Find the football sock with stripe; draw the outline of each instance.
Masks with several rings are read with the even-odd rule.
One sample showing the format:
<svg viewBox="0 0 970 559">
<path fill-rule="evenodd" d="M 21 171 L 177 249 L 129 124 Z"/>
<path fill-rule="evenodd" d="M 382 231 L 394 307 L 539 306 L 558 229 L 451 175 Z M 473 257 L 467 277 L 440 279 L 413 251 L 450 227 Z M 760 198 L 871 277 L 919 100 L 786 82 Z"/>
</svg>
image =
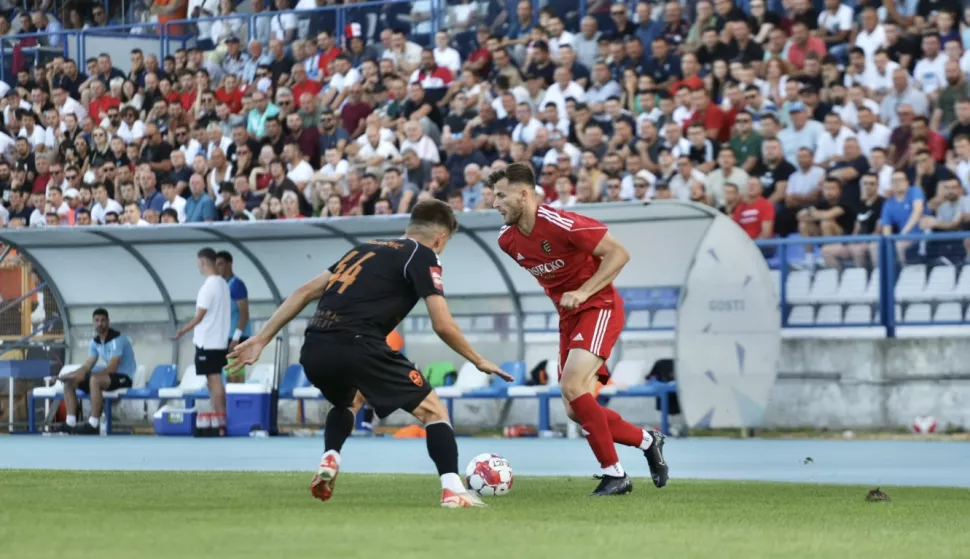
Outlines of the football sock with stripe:
<svg viewBox="0 0 970 559">
<path fill-rule="evenodd" d="M 619 460 L 614 444 L 607 416 L 604 412 L 604 408 L 599 405 L 591 394 L 587 393 L 571 401 L 570 405 L 580 422 L 589 445 L 603 469 L 619 464 Z"/>
<path fill-rule="evenodd" d="M 441 480 L 442 488 L 458 492 L 466 490 L 458 474 L 458 449 L 453 429 L 449 423 L 443 421 L 426 424 L 426 442 L 429 456 L 435 464 Z"/>
<path fill-rule="evenodd" d="M 353 431 L 355 420 L 355 416 L 351 409 L 334 407 L 329 411 L 326 419 L 324 435 L 325 447 L 326 451 L 334 450 L 340 452 L 344 443 Z"/>
<path fill-rule="evenodd" d="M 645 450 L 649 448 L 653 441 L 653 437 L 646 431 L 626 421 L 615 411 L 609 408 L 603 407 L 604 413 L 606 414 L 612 439 L 616 443 Z"/>
</svg>

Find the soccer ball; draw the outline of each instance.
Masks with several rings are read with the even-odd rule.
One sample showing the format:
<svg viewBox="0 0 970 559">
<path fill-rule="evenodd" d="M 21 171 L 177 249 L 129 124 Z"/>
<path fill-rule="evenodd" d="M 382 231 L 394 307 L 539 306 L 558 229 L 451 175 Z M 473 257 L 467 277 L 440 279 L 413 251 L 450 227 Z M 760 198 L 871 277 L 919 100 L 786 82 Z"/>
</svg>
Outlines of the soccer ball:
<svg viewBox="0 0 970 559">
<path fill-rule="evenodd" d="M 938 426 L 936 420 L 932 416 L 922 415 L 915 418 L 911 427 L 914 432 L 920 434 L 931 434 L 936 432 Z"/>
<path fill-rule="evenodd" d="M 491 453 L 485 453 L 475 457 L 466 467 L 466 482 L 469 490 L 481 496 L 499 496 L 507 494 L 511 489 L 513 482 L 513 473 L 509 462 L 502 457 Z"/>
</svg>

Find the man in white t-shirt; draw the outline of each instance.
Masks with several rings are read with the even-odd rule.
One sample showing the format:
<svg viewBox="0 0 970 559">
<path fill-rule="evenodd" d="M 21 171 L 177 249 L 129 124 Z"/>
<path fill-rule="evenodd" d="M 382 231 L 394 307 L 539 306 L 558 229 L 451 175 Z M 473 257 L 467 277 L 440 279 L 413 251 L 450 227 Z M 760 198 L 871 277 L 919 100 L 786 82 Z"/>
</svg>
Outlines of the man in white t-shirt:
<svg viewBox="0 0 970 559">
<path fill-rule="evenodd" d="M 186 219 L 185 210 L 186 200 L 178 194 L 178 191 L 174 180 L 169 177 L 165 177 L 161 182 L 162 190 L 162 194 L 165 201 L 163 204 L 163 210 L 171 208 L 177 213 L 179 223 L 184 223 Z"/>
<path fill-rule="evenodd" d="M 314 173 L 314 169 L 303 157 L 298 144 L 294 143 L 288 143 L 284 146 L 283 153 L 283 158 L 287 163 L 287 178 L 292 181 L 296 186 L 302 190 L 310 180 Z"/>
<path fill-rule="evenodd" d="M 912 74 L 918 85 L 919 90 L 926 94 L 933 94 L 946 85 L 945 70 L 946 55 L 941 52 L 940 39 L 936 34 L 930 34 L 923 37 L 922 42 L 923 58 L 917 62 Z"/>
<path fill-rule="evenodd" d="M 176 340 L 192 329 L 195 349 L 195 360 L 196 374 L 206 377 L 211 402 L 214 413 L 200 416 L 196 431 L 199 436 L 225 436 L 226 399 L 222 376 L 222 372 L 227 364 L 228 345 L 230 337 L 231 296 L 227 282 L 218 274 L 216 266 L 216 251 L 207 247 L 197 253 L 198 267 L 205 279 L 197 295 L 195 316 L 183 327 L 175 333 Z"/>
<path fill-rule="evenodd" d="M 458 51 L 450 46 L 450 37 L 447 31 L 441 30 L 435 34 L 435 47 L 433 50 L 433 55 L 437 66 L 447 68 L 456 77 L 461 69 L 461 57 Z"/>
<path fill-rule="evenodd" d="M 298 24 L 297 15 L 290 10 L 290 0 L 276 0 L 275 4 L 278 11 L 272 16 L 270 21 L 271 37 L 282 41 L 288 45 L 296 38 Z"/>
<path fill-rule="evenodd" d="M 817 20 L 818 28 L 830 54 L 842 63 L 846 62 L 848 58 L 848 43 L 853 25 L 853 9 L 837 0 L 825 0 L 825 9 L 818 16 Z"/>
</svg>

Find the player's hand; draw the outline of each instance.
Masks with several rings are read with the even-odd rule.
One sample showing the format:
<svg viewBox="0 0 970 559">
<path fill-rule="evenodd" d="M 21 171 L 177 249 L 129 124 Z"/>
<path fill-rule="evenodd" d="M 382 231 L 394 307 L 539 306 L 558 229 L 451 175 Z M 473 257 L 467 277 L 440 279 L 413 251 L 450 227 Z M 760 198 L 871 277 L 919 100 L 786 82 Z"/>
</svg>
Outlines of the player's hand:
<svg viewBox="0 0 970 559">
<path fill-rule="evenodd" d="M 485 360 L 480 363 L 476 364 L 477 369 L 484 373 L 498 376 L 507 382 L 511 382 L 515 379 L 496 365 L 488 360 Z"/>
<path fill-rule="evenodd" d="M 254 364 L 258 359 L 263 349 L 267 344 L 263 339 L 258 336 L 254 336 L 246 341 L 238 344 L 228 355 L 228 360 L 233 361 L 226 367 L 228 374 L 237 374 L 244 366 Z"/>
<path fill-rule="evenodd" d="M 572 309 L 577 308 L 581 305 L 586 302 L 590 295 L 578 290 L 565 293 L 560 300 L 560 306 L 565 309 Z"/>
</svg>

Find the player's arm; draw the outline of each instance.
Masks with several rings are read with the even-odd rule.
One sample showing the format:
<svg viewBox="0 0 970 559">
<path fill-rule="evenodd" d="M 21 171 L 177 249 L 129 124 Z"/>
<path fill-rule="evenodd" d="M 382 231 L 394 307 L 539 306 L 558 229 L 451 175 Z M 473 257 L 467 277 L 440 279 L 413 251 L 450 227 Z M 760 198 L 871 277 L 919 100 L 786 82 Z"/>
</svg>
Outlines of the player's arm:
<svg viewBox="0 0 970 559">
<path fill-rule="evenodd" d="M 593 255 L 601 259 L 597 272 L 584 283 L 579 290 L 564 294 L 559 305 L 565 308 L 575 308 L 582 304 L 591 296 L 611 284 L 619 274 L 630 258 L 629 252 L 610 234 L 606 233 L 592 251 Z"/>
<path fill-rule="evenodd" d="M 92 371 L 92 374 L 97 375 L 106 375 L 116 373 L 120 364 L 121 359 L 125 348 L 125 344 L 120 342 L 125 338 L 116 338 L 109 343 L 109 356 L 106 367 L 103 368 L 97 371 Z"/>
<path fill-rule="evenodd" d="M 310 303 L 321 298 L 333 274 L 328 270 L 312 279 L 295 290 L 273 314 L 260 331 L 253 338 L 257 339 L 260 349 L 269 343 L 285 325 L 295 318 Z"/>
<path fill-rule="evenodd" d="M 197 307 L 197 311 L 193 318 L 184 326 L 177 331 L 173 339 L 177 339 L 186 333 L 194 329 L 204 318 L 207 312 L 207 308 L 201 307 Z"/>
</svg>

